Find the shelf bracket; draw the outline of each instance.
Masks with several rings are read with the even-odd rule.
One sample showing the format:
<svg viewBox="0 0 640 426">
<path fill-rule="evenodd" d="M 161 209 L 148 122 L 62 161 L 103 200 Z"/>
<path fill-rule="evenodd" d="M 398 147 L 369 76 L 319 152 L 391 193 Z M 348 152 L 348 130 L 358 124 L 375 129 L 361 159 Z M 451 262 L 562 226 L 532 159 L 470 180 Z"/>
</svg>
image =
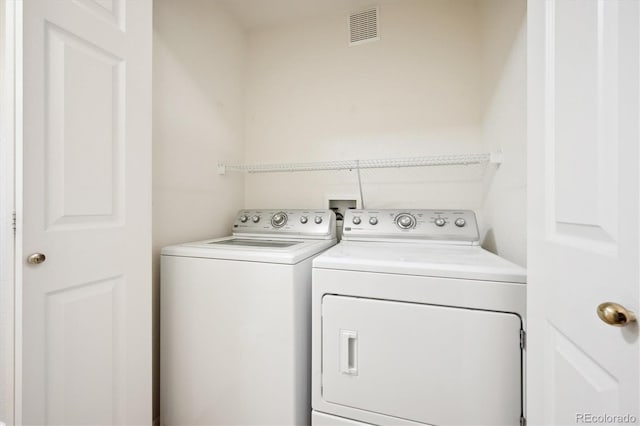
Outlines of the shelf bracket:
<svg viewBox="0 0 640 426">
<path fill-rule="evenodd" d="M 491 164 L 494 164 L 499 167 L 502 164 L 503 160 L 503 153 L 502 149 L 500 149 L 495 152 L 490 153 L 490 160 L 489 160 Z"/>
</svg>

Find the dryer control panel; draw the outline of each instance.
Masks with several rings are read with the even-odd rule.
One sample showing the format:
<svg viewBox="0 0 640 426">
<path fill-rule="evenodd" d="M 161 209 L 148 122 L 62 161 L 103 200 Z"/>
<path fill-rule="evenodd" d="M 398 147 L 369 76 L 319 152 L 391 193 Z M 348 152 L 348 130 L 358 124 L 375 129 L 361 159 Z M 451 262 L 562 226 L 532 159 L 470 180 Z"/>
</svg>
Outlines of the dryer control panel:
<svg viewBox="0 0 640 426">
<path fill-rule="evenodd" d="M 343 232 L 343 239 L 350 240 L 423 240 L 454 243 L 479 244 L 479 231 L 474 211 L 467 210 L 384 209 L 376 210 L 368 209 L 364 210 L 348 210 L 345 214 Z"/>
<path fill-rule="evenodd" d="M 247 209 L 238 211 L 233 226 L 233 235 L 258 235 L 263 236 L 268 235 L 273 237 L 286 236 L 290 237 L 295 236 L 314 239 L 331 239 L 336 238 L 336 232 L 335 213 L 331 210 L 277 209 Z"/>
</svg>

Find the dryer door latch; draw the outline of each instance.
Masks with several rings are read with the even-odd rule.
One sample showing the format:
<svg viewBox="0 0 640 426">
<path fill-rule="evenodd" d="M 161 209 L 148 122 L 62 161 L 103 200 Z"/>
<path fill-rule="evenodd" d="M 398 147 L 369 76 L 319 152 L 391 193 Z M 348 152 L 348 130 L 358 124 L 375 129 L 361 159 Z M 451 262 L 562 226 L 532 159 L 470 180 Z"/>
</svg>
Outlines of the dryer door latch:
<svg viewBox="0 0 640 426">
<path fill-rule="evenodd" d="M 358 336 L 356 331 L 346 330 L 340 330 L 340 371 L 344 374 L 356 376 L 358 375 Z"/>
</svg>

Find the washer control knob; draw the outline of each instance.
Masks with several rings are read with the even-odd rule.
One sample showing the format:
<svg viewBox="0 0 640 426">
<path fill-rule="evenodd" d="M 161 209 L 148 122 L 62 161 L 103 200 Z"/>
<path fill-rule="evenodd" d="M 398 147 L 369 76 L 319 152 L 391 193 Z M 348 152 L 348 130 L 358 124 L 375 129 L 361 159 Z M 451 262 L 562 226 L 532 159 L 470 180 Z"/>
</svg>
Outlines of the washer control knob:
<svg viewBox="0 0 640 426">
<path fill-rule="evenodd" d="M 411 215 L 407 213 L 400 213 L 396 218 L 396 223 L 399 228 L 404 229 L 410 229 L 416 226 L 416 219 Z"/>
<path fill-rule="evenodd" d="M 314 220 L 315 223 L 317 224 L 321 224 L 323 220 L 324 219 L 320 216 L 316 216 Z"/>
<path fill-rule="evenodd" d="M 248 221 L 249 217 L 247 215 L 243 215 L 238 219 L 243 223 L 244 223 Z"/>
<path fill-rule="evenodd" d="M 279 228 L 283 226 L 287 223 L 287 218 L 288 220 L 286 213 L 282 212 L 277 212 L 279 213 L 274 214 L 271 220 L 271 223 L 274 227 Z"/>
<path fill-rule="evenodd" d="M 357 216 L 354 216 L 352 220 L 353 224 L 358 225 L 361 223 L 361 218 Z"/>
<path fill-rule="evenodd" d="M 377 225 L 378 221 L 377 217 L 370 217 L 369 220 L 369 224 L 372 225 Z"/>
<path fill-rule="evenodd" d="M 433 222 L 439 227 L 443 227 L 446 223 L 445 219 L 440 217 L 439 217 Z"/>
<path fill-rule="evenodd" d="M 260 220 L 260 216 L 256 215 L 255 215 L 251 218 L 254 223 L 258 223 Z"/>
<path fill-rule="evenodd" d="M 306 224 L 308 221 L 308 217 L 306 216 L 302 216 L 300 217 L 300 221 L 302 224 Z"/>
<path fill-rule="evenodd" d="M 459 218 L 454 221 L 455 225 L 459 227 L 464 227 L 466 224 L 466 222 L 464 218 Z"/>
</svg>

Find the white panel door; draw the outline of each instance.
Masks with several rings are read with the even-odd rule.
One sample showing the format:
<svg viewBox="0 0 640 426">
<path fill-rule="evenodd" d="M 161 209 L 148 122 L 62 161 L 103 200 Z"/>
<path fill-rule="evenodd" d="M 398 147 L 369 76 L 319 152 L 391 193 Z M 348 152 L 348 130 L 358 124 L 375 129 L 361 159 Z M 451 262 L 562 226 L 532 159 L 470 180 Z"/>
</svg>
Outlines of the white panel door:
<svg viewBox="0 0 640 426">
<path fill-rule="evenodd" d="M 22 277 L 22 338 L 18 394 L 18 422 L 43 425 L 118 424 L 151 424 L 151 237 L 150 233 L 151 155 L 151 0 L 31 0 L 23 2 L 23 88 L 22 199 L 19 260 Z M 47 257 L 43 263 L 28 263 L 29 257 L 39 252 Z"/>
<path fill-rule="evenodd" d="M 534 424 L 627 423 L 640 415 L 638 329 L 637 322 L 620 328 L 599 320 L 596 310 L 602 302 L 615 302 L 635 312 L 640 311 L 639 288 L 639 105 L 640 3 L 636 0 L 533 0 L 528 5 L 529 83 L 529 152 L 528 367 L 528 418 Z"/>
<path fill-rule="evenodd" d="M 522 373 L 520 340 L 521 318 L 515 314 L 362 298 L 327 295 L 322 300 L 322 398 L 327 402 L 421 423 L 439 425 L 519 425 L 522 413 Z"/>
</svg>

